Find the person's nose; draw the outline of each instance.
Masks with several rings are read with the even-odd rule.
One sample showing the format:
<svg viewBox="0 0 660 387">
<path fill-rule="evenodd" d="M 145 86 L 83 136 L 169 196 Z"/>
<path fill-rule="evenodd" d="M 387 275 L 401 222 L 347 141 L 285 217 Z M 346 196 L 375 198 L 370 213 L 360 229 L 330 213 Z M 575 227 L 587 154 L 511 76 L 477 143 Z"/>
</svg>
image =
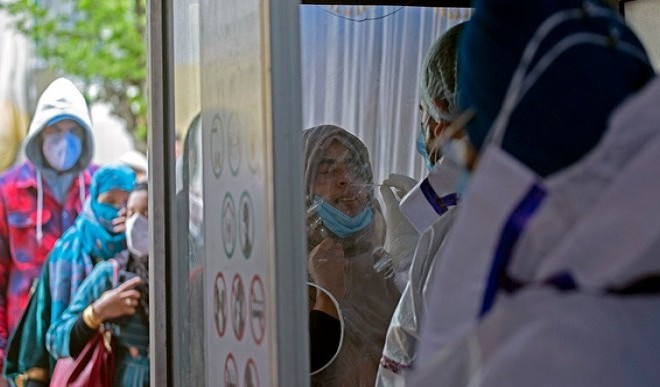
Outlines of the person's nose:
<svg viewBox="0 0 660 387">
<path fill-rule="evenodd" d="M 347 172 L 346 168 L 342 166 L 341 166 L 336 169 L 336 181 L 338 186 L 343 188 L 347 186 L 350 182 L 350 177 Z"/>
<path fill-rule="evenodd" d="M 347 186 L 349 182 L 348 176 L 344 173 L 340 173 L 337 177 L 337 185 L 342 188 Z"/>
</svg>

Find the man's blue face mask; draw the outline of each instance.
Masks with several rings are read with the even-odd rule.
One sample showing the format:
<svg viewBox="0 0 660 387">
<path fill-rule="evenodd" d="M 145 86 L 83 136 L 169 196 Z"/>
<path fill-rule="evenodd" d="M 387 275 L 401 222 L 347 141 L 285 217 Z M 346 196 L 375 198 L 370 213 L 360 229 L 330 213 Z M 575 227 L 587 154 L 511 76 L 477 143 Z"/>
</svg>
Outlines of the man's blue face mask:
<svg viewBox="0 0 660 387">
<path fill-rule="evenodd" d="M 332 233 L 341 238 L 349 237 L 364 229 L 370 225 L 373 219 L 373 209 L 369 206 L 365 207 L 360 213 L 353 217 L 346 214 L 331 205 L 320 197 L 314 196 L 314 203 L 316 206 L 316 212 L 322 220 L 325 227 L 327 227 Z"/>
<path fill-rule="evenodd" d="M 420 124 L 420 131 L 417 137 L 416 143 L 417 151 L 422 157 L 424 159 L 425 165 L 428 170 L 432 170 L 434 164 L 431 162 L 430 157 L 426 148 L 424 130 L 423 124 Z"/>
</svg>

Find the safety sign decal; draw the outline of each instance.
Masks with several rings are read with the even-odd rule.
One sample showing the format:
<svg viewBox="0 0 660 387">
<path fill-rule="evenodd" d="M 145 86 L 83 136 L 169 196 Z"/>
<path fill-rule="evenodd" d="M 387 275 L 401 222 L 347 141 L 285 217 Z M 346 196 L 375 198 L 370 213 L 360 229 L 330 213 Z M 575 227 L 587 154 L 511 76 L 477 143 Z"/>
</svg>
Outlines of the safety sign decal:
<svg viewBox="0 0 660 387">
<path fill-rule="evenodd" d="M 239 203 L 239 233 L 238 237 L 240 246 L 244 256 L 247 260 L 251 255 L 254 243 L 254 235 L 255 231 L 254 218 L 255 215 L 251 197 L 245 190 L 241 196 Z"/>
<path fill-rule="evenodd" d="M 211 153 L 212 169 L 214 174 L 218 179 L 221 175 L 223 166 L 224 157 L 223 152 L 223 143 L 221 127 L 222 126 L 220 117 L 217 113 L 213 119 L 211 131 Z"/>
<path fill-rule="evenodd" d="M 233 354 L 230 353 L 227 358 L 225 362 L 224 369 L 224 373 L 225 387 L 240 387 L 239 380 L 238 370 L 236 362 L 234 358 Z"/>
<path fill-rule="evenodd" d="M 246 157 L 248 161 L 248 166 L 250 171 L 254 174 L 258 173 L 259 167 L 259 157 L 261 156 L 260 143 L 261 145 L 260 137 L 257 132 L 252 132 L 249 136 L 246 142 Z"/>
<path fill-rule="evenodd" d="M 262 342 L 265 334 L 266 324 L 266 317 L 265 296 L 264 285 L 262 280 L 259 275 L 255 275 L 252 280 L 250 288 L 249 311 L 251 331 L 253 338 L 259 346 Z"/>
<path fill-rule="evenodd" d="M 235 274 L 232 283 L 232 296 L 231 307 L 233 331 L 238 341 L 241 341 L 244 335 L 246 322 L 246 299 L 243 281 L 239 274 Z"/>
<path fill-rule="evenodd" d="M 214 313 L 216 329 L 219 336 L 223 337 L 226 331 L 227 319 L 227 294 L 226 283 L 223 275 L 220 271 L 216 277 L 214 291 Z"/>
<path fill-rule="evenodd" d="M 223 220 L 222 229 L 223 227 L 222 233 L 224 250 L 226 254 L 227 258 L 231 258 L 234 252 L 236 236 L 237 232 L 236 227 L 236 211 L 233 199 L 229 191 L 224 198 L 222 208 L 222 222 Z"/>
<path fill-rule="evenodd" d="M 244 375 L 244 387 L 258 387 L 260 386 L 258 373 L 257 369 L 256 364 L 253 359 L 249 359 L 246 365 Z"/>
<path fill-rule="evenodd" d="M 234 176 L 238 175 L 241 159 L 240 132 L 238 125 L 237 119 L 232 116 L 230 116 L 227 123 L 227 138 L 229 163 L 232 174 Z"/>
</svg>

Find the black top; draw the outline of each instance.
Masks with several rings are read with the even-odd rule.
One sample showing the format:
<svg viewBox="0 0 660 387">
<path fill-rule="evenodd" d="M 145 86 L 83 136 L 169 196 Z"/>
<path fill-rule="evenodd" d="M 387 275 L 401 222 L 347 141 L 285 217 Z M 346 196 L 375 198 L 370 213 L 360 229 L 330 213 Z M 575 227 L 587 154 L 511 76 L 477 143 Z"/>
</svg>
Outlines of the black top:
<svg viewBox="0 0 660 387">
<path fill-rule="evenodd" d="M 315 371 L 320 369 L 330 361 L 338 350 L 341 333 L 341 325 L 339 320 L 328 314 L 317 310 L 311 310 L 309 317 L 310 347 L 311 370 Z"/>
</svg>

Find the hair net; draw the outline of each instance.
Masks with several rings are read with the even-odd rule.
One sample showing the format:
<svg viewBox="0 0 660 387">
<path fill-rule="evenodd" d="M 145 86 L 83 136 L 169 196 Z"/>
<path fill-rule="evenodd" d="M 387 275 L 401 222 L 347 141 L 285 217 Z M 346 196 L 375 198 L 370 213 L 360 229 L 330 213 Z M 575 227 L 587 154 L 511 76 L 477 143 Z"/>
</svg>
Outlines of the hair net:
<svg viewBox="0 0 660 387">
<path fill-rule="evenodd" d="M 342 244 L 347 262 L 345 273 L 345 296 L 338 301 L 343 314 L 344 330 L 344 341 L 338 356 L 328 368 L 313 376 L 312 381 L 313 386 L 373 386 L 388 324 L 399 297 L 399 293 L 392 279 L 374 270 L 373 266 L 376 259 L 373 253 L 374 248 L 382 246 L 384 239 L 384 220 L 379 206 L 373 195 L 373 176 L 367 148 L 357 137 L 336 126 L 330 125 L 322 125 L 303 131 L 305 159 L 305 172 L 308 213 L 313 213 L 313 199 L 316 175 L 326 147 L 336 140 L 346 148 L 346 169 L 357 176 L 368 196 L 367 205 L 373 209 L 374 216 L 370 226 L 350 237 L 341 239 L 326 231 L 319 230 L 314 225 L 317 221 L 313 215 L 308 217 L 308 251 L 310 251 L 326 237 L 330 237 Z"/>
<path fill-rule="evenodd" d="M 456 100 L 457 84 L 456 80 L 457 68 L 457 56 L 458 36 L 465 23 L 459 23 L 449 29 L 438 39 L 433 44 L 429 50 L 424 61 L 421 74 L 420 85 L 420 90 L 421 102 L 426 110 L 437 123 L 443 119 L 452 121 L 457 113 Z M 446 112 L 440 111 L 433 100 L 440 99 L 447 103 L 447 108 Z"/>
<path fill-rule="evenodd" d="M 612 45 L 608 47 L 592 44 L 578 44 L 562 53 L 540 77 L 513 111 L 502 142 L 502 148 L 540 175 L 546 176 L 575 162 L 591 149 L 599 141 L 611 112 L 622 100 L 642 87 L 654 75 L 650 64 L 617 49 L 617 45 L 624 43 L 643 51 L 643 46 L 612 8 L 596 0 L 542 0 L 530 2 L 507 0 L 476 0 L 474 16 L 466 25 L 460 39 L 459 55 L 458 101 L 460 110 L 475 109 L 475 117 L 466 125 L 470 140 L 476 148 L 480 149 L 500 109 L 514 71 L 518 65 L 524 49 L 541 23 L 554 13 L 562 10 L 596 8 L 610 17 L 584 17 L 561 23 L 545 36 L 532 62 L 532 66 L 562 39 L 577 32 L 611 36 Z"/>
<path fill-rule="evenodd" d="M 99 195 L 110 190 L 115 189 L 126 191 L 132 191 L 135 183 L 135 173 L 131 168 L 125 165 L 117 164 L 109 165 L 99 168 L 93 176 L 90 189 L 90 195 L 93 200 L 96 201 Z"/>
</svg>

